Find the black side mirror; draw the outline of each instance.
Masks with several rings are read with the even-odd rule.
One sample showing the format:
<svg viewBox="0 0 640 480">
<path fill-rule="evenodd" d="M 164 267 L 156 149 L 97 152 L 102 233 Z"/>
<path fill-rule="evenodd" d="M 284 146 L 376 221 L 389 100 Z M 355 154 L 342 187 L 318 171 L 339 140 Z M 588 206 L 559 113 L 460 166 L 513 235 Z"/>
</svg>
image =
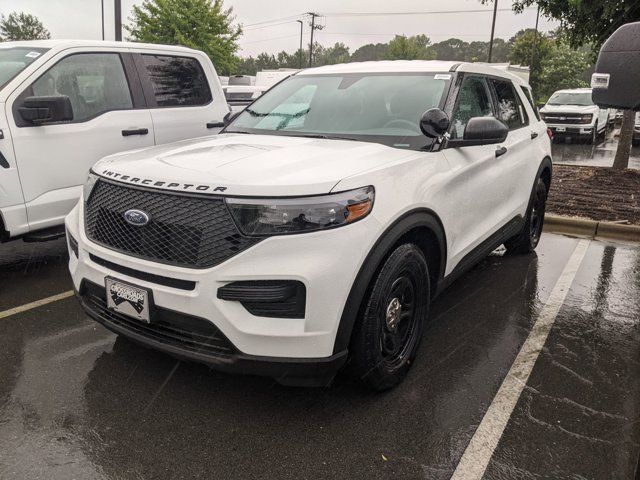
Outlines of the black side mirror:
<svg viewBox="0 0 640 480">
<path fill-rule="evenodd" d="M 465 143 L 474 141 L 476 145 L 484 145 L 504 142 L 508 136 L 509 130 L 506 124 L 494 117 L 490 116 L 488 117 L 474 117 L 469 120 L 465 129 L 463 139 Z"/>
<path fill-rule="evenodd" d="M 18 112 L 23 120 L 34 125 L 41 125 L 47 123 L 52 123 L 73 120 L 73 109 L 70 100 L 68 96 L 61 95 L 56 96 L 29 97 L 25 98 L 22 105 L 18 108 Z"/>
<path fill-rule="evenodd" d="M 424 135 L 431 138 L 441 138 L 448 130 L 450 124 L 450 120 L 447 114 L 442 110 L 438 108 L 432 108 L 423 113 L 420 120 L 420 128 Z"/>
<path fill-rule="evenodd" d="M 625 24 L 616 30 L 602 46 L 598 58 L 595 72 L 592 77 L 591 85 L 593 89 L 592 96 L 594 103 L 603 108 L 609 107 L 614 108 L 636 110 L 640 109 L 640 85 L 637 81 L 640 77 L 640 22 Z"/>
<path fill-rule="evenodd" d="M 455 139 L 448 142 L 448 147 L 460 147 L 495 144 L 500 143 L 506 140 L 509 130 L 507 126 L 501 121 L 494 117 L 489 116 L 487 117 L 474 117 L 469 120 L 464 131 L 463 140 Z"/>
</svg>

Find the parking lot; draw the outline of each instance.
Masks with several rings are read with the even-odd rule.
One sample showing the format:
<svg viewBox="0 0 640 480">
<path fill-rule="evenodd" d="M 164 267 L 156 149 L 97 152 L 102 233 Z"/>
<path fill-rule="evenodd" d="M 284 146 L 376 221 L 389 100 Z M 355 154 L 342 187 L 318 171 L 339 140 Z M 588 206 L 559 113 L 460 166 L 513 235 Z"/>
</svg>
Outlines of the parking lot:
<svg viewBox="0 0 640 480">
<path fill-rule="evenodd" d="M 457 282 L 436 303 L 415 364 L 404 384 L 385 394 L 372 394 L 341 375 L 330 389 L 285 388 L 266 378 L 234 376 L 214 372 L 201 365 L 185 363 L 119 338 L 87 318 L 69 292 L 72 286 L 66 268 L 67 255 L 64 240 L 42 244 L 9 243 L 0 250 L 0 344 L 4 355 L 0 377 L 0 478 L 58 479 L 243 478 L 450 478 L 457 467 L 459 478 L 472 478 L 476 466 L 488 461 L 484 478 L 534 478 L 575 479 L 632 478 L 640 449 L 640 248 L 545 234 L 535 255 L 509 257 L 497 252 Z M 523 359 L 519 350 L 542 340 L 540 352 Z M 533 368 L 523 385 L 517 385 L 518 373 L 528 362 Z M 521 392 L 512 411 L 508 406 L 509 388 Z M 544 323 L 549 329 L 548 338 L 539 336 Z"/>
<path fill-rule="evenodd" d="M 618 144 L 618 140 L 617 135 L 619 131 L 618 127 L 608 131 L 605 138 L 600 138 L 595 146 L 584 142 L 572 139 L 559 139 L 553 143 L 553 148 L 554 162 L 560 164 L 583 166 L 606 167 L 612 166 Z M 629 162 L 629 168 L 636 169 L 640 169 L 640 147 L 632 147 Z"/>
</svg>

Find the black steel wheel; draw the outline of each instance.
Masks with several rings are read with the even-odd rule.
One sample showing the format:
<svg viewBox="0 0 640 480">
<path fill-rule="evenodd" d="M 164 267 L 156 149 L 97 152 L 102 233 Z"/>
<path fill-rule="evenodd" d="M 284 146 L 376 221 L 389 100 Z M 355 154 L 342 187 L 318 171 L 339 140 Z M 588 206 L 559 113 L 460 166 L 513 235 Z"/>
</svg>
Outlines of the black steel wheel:
<svg viewBox="0 0 640 480">
<path fill-rule="evenodd" d="M 405 244 L 396 248 L 385 261 L 374 281 L 361 316 L 358 320 L 351 342 L 351 359 L 352 371 L 369 387 L 375 390 L 385 390 L 391 388 L 400 382 L 408 371 L 418 349 L 423 325 L 428 314 L 430 290 L 428 266 L 422 250 L 414 244 Z"/>
<path fill-rule="evenodd" d="M 537 246 L 540 240 L 542 233 L 546 208 L 547 193 L 547 187 L 542 179 L 538 179 L 535 188 L 533 199 L 526 216 L 524 228 L 518 235 L 508 240 L 504 245 L 509 253 L 525 254 L 532 252 Z"/>
</svg>

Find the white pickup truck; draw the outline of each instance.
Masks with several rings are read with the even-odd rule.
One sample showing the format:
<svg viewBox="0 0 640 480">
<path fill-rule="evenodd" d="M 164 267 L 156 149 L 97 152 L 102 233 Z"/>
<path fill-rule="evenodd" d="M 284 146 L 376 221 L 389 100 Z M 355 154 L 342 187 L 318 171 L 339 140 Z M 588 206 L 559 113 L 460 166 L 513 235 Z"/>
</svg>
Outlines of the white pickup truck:
<svg viewBox="0 0 640 480">
<path fill-rule="evenodd" d="M 63 221 L 79 198 L 89 170 L 94 163 L 103 157 L 114 153 L 218 133 L 229 110 L 217 73 L 209 58 L 202 52 L 182 47 L 120 42 L 49 40 L 0 43 L 0 241 L 23 237 L 25 241 L 43 241 L 64 235 Z"/>
</svg>

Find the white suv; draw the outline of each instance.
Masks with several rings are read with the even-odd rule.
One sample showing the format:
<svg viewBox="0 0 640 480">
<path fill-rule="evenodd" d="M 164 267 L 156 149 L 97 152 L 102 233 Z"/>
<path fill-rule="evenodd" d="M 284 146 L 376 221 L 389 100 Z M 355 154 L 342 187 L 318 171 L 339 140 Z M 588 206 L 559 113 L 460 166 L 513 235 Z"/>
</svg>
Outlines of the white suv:
<svg viewBox="0 0 640 480">
<path fill-rule="evenodd" d="M 540 238 L 551 174 L 550 138 L 532 103 L 530 88 L 514 75 L 482 65 L 431 61 L 399 61 L 345 64 L 305 70 L 280 83 L 238 115 L 217 138 L 200 139 L 108 157 L 95 165 L 80 203 L 67 218 L 71 273 L 78 296 L 88 315 L 115 332 L 178 357 L 204 362 L 226 371 L 267 375 L 289 384 L 327 384 L 349 357 L 351 370 L 373 389 L 389 389 L 404 377 L 415 356 L 432 299 L 462 273 L 504 242 L 511 252 L 526 253 L 534 249 Z"/>
<path fill-rule="evenodd" d="M 574 137 L 587 139 L 589 143 L 596 144 L 599 135 L 604 136 L 610 123 L 610 113 L 608 109 L 599 107 L 592 101 L 592 89 L 588 88 L 557 90 L 549 99 L 545 106 L 540 109 L 541 115 L 554 135 L 558 137 Z"/>
</svg>

